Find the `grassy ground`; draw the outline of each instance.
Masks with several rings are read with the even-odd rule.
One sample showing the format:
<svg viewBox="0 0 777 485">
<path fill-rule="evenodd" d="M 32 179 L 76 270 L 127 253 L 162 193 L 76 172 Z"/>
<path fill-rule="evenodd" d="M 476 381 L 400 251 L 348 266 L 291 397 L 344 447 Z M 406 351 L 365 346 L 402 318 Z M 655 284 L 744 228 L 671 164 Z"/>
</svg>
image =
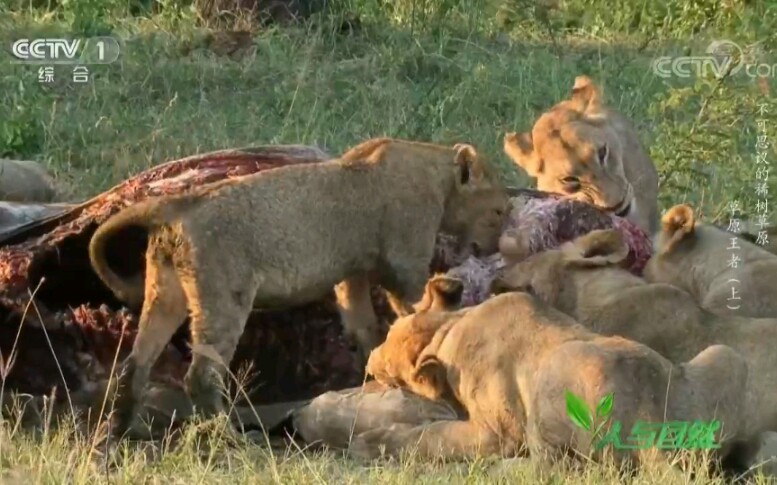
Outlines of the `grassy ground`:
<svg viewBox="0 0 777 485">
<path fill-rule="evenodd" d="M 409 453 L 397 460 L 367 463 L 349 459 L 339 452 L 303 449 L 292 444 L 284 448 L 266 446 L 260 436 L 256 442 L 247 437 L 230 438 L 223 431 L 223 421 L 208 422 L 211 433 L 202 442 L 195 426 L 188 427 L 173 447 L 168 439 L 164 443 L 139 445 L 122 443 L 106 453 L 102 444 L 90 438 L 70 432 L 67 426 L 56 431 L 45 431 L 37 437 L 14 429 L 14 423 L 8 420 L 0 425 L 0 483 L 8 484 L 51 483 L 172 483 L 179 484 L 202 483 L 346 483 L 356 485 L 366 483 L 482 484 L 501 483 L 510 484 L 561 483 L 595 485 L 603 483 L 621 483 L 615 465 L 591 465 L 575 467 L 569 463 L 560 463 L 544 469 L 530 459 L 518 458 L 503 460 L 487 459 L 458 463 L 423 462 Z M 644 467 L 631 479 L 634 484 L 681 484 L 698 483 L 709 485 L 727 482 L 721 478 L 709 475 L 705 470 L 707 462 L 704 456 L 695 456 L 687 468 L 680 467 L 679 461 L 671 463 L 655 463 Z M 752 484 L 769 483 L 761 476 L 754 476 Z"/>
<path fill-rule="evenodd" d="M 170 159 L 215 149 L 265 143 L 315 143 L 335 154 L 368 137 L 383 135 L 447 143 L 471 141 L 502 165 L 506 179 L 526 185 L 530 181 L 511 167 L 500 146 L 504 131 L 528 129 L 538 114 L 568 94 L 575 76 L 585 72 L 601 82 L 611 103 L 630 116 L 641 130 L 661 174 L 662 207 L 687 200 L 703 210 L 707 218 L 722 220 L 728 201 L 741 199 L 745 212 L 754 210 L 756 120 L 760 104 L 770 104 L 766 128 L 770 140 L 777 140 L 777 104 L 773 101 L 774 77 L 755 79 L 742 73 L 719 80 L 709 77 L 661 79 L 650 70 L 650 62 L 658 55 L 702 54 L 711 40 L 729 38 L 744 46 L 760 41 L 759 62 L 776 64 L 770 53 L 777 23 L 773 2 L 678 0 L 660 2 L 570 0 L 549 11 L 539 3 L 511 0 L 501 2 L 397 0 L 395 10 L 371 0 L 343 1 L 339 11 L 362 20 L 357 31 L 342 33 L 342 15 L 317 16 L 303 25 L 266 28 L 239 22 L 253 30 L 250 48 L 238 56 L 227 56 L 203 34 L 214 26 L 170 1 L 161 13 L 132 18 L 119 8 L 124 2 L 106 1 L 110 14 L 92 0 L 63 0 L 57 9 L 43 9 L 40 2 L 15 0 L 0 8 L 0 40 L 5 47 L 13 38 L 58 32 L 107 33 L 123 40 L 122 57 L 112 66 L 93 66 L 94 81 L 87 86 L 70 85 L 68 66 L 59 66 L 54 87 L 37 83 L 37 68 L 0 62 L 0 156 L 38 159 L 52 168 L 72 200 L 84 199 L 141 170 Z M 494 467 L 481 463 L 446 468 L 409 462 L 396 466 L 366 466 L 296 451 L 270 458 L 261 447 L 220 448 L 203 458 L 185 446 L 156 460 L 136 450 L 128 453 L 124 468 L 110 473 L 90 459 L 90 444 L 60 432 L 36 438 L 16 431 L 7 420 L 0 425 L 0 482 L 116 481 L 130 483 L 237 482 L 394 482 L 475 483 L 496 481 Z M 557 472 L 548 482 L 597 483 L 614 481 L 611 471 L 593 468 L 580 475 Z M 669 467 L 648 470 L 637 480 L 647 483 L 687 483 L 690 478 Z M 528 465 L 517 465 L 502 482 L 534 482 L 537 477 Z"/>
</svg>

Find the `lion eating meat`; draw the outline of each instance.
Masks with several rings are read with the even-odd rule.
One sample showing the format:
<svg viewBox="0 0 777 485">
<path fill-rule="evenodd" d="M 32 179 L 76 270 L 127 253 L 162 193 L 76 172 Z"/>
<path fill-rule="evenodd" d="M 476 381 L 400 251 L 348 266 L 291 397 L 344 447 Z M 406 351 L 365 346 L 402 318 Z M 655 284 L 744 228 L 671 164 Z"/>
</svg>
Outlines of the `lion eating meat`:
<svg viewBox="0 0 777 485">
<path fill-rule="evenodd" d="M 558 458 L 573 450 L 586 454 L 594 449 L 590 431 L 578 430 L 567 414 L 565 392 L 573 392 L 594 409 L 603 397 L 613 392 L 612 422 L 620 423 L 626 435 L 636 421 L 660 423 L 666 421 L 720 420 L 723 455 L 740 432 L 747 365 L 742 357 L 726 345 L 711 345 L 685 363 L 674 364 L 644 345 L 618 337 L 607 337 L 595 334 L 557 310 L 524 293 L 501 294 L 475 307 L 459 309 L 456 300 L 461 288 L 442 276 L 429 280 L 432 301 L 412 315 L 399 318 L 390 329 L 386 341 L 371 353 L 369 370 L 381 384 L 407 388 L 431 400 L 451 400 L 461 404 L 468 418 L 443 420 L 415 426 L 401 423 L 363 432 L 354 438 L 350 451 L 360 457 L 379 457 L 382 446 L 389 456 L 414 448 L 420 456 L 466 459 L 484 455 L 514 456 L 527 450 L 536 458 Z M 614 454 L 618 460 L 641 462 L 651 455 L 615 449 Z"/>
<path fill-rule="evenodd" d="M 394 312 L 408 315 L 423 294 L 438 231 L 457 237 L 461 247 L 486 254 L 495 253 L 508 203 L 507 193 L 489 165 L 482 160 L 471 145 L 446 146 L 382 138 L 365 141 L 338 158 L 324 163 L 291 165 L 215 183 L 185 195 L 151 199 L 126 208 L 99 226 L 90 243 L 90 258 L 95 271 L 120 299 L 136 304 L 143 300 L 138 332 L 131 354 L 124 363 L 117 401 L 119 433 L 131 427 L 135 407 L 154 361 L 189 313 L 193 355 L 184 383 L 199 413 L 208 416 L 223 410 L 219 387 L 252 308 L 275 308 L 297 305 L 319 299 L 335 286 L 345 332 L 354 337 L 365 355 L 379 343 L 379 330 L 369 291 L 371 281 L 385 289 Z M 104 252 L 110 238 L 133 225 L 149 229 L 144 294 L 139 295 L 137 280 L 124 280 L 109 267 Z"/>
<path fill-rule="evenodd" d="M 777 256 L 736 235 L 710 225 L 700 223 L 694 219 L 693 209 L 689 205 L 681 204 L 670 208 L 662 218 L 662 230 L 657 237 L 656 251 L 645 267 L 644 278 L 650 282 L 671 284 L 686 290 L 702 308 L 717 314 L 759 318 L 772 317 L 777 319 Z M 732 253 L 736 253 L 737 261 L 732 265 Z"/>
<path fill-rule="evenodd" d="M 600 88 L 587 76 L 577 76 L 570 99 L 561 101 L 539 118 L 529 133 L 506 133 L 504 140 L 504 150 L 510 158 L 536 180 L 539 190 L 567 195 L 573 198 L 586 201 L 605 210 L 630 219 L 651 235 L 655 232 L 658 222 L 658 173 L 632 124 L 621 114 L 605 105 Z"/>
<path fill-rule="evenodd" d="M 649 283 L 621 268 L 621 264 L 628 250 L 620 233 L 609 230 L 597 230 L 554 249 L 533 256 L 502 271 L 494 281 L 493 290 L 497 293 L 508 291 L 528 292 L 572 317 L 588 328 L 604 335 L 618 335 L 647 345 L 674 362 L 683 362 L 710 345 L 725 344 L 740 353 L 748 363 L 747 401 L 745 408 L 750 434 L 777 429 L 777 356 L 772 347 L 777 338 L 777 319 L 716 315 L 700 308 L 687 291 L 666 283 Z"/>
</svg>

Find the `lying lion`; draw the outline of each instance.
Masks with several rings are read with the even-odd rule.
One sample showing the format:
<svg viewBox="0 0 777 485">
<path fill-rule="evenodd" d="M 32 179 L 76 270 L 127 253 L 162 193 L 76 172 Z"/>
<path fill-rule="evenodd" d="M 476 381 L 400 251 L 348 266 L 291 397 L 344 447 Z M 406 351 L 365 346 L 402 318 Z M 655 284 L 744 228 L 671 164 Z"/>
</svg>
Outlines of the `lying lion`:
<svg viewBox="0 0 777 485">
<path fill-rule="evenodd" d="M 739 234 L 740 238 L 744 239 L 754 244 L 773 254 L 777 254 L 777 226 L 771 225 L 762 226 L 759 220 L 758 224 L 751 221 L 742 221 L 743 231 Z"/>
<path fill-rule="evenodd" d="M 565 391 L 579 395 L 593 410 L 605 394 L 615 393 L 610 423 L 621 423 L 624 441 L 635 422 L 691 421 L 719 419 L 722 423 L 722 452 L 726 454 L 729 442 L 739 434 L 747 368 L 744 359 L 726 345 L 710 346 L 686 363 L 674 365 L 648 347 L 619 337 L 604 337 L 588 331 L 567 316 L 524 293 L 511 293 L 497 296 L 477 306 L 456 310 L 457 285 L 437 276 L 429 282 L 434 303 L 394 322 L 384 343 L 371 353 L 368 372 L 388 385 L 403 386 L 426 398 L 456 400 L 465 409 L 469 419 L 440 421 L 418 427 L 401 423 L 365 432 L 355 437 L 350 450 L 358 457 L 379 457 L 382 446 L 390 456 L 414 447 L 422 457 L 439 456 L 462 459 L 491 454 L 509 456 L 527 451 L 542 458 L 558 458 L 573 450 L 586 454 L 592 451 L 591 433 L 578 430 L 566 413 Z M 612 454 L 619 459 L 638 462 L 647 456 L 616 449 Z M 602 449 L 593 453 L 602 457 Z"/>
<path fill-rule="evenodd" d="M 592 232 L 558 248 L 535 255 L 520 263 L 505 269 L 495 280 L 492 288 L 494 292 L 519 291 L 531 293 L 546 303 L 552 305 L 597 333 L 621 336 L 647 345 L 674 362 L 683 362 L 713 344 L 726 344 L 741 353 L 749 365 L 746 408 L 749 421 L 749 432 L 756 433 L 765 430 L 777 430 L 777 353 L 771 348 L 777 340 L 777 319 L 759 319 L 731 316 L 717 316 L 700 308 L 685 290 L 665 283 L 649 283 L 619 267 L 628 252 L 620 233 L 610 230 Z"/>
<path fill-rule="evenodd" d="M 529 133 L 506 133 L 504 140 L 504 151 L 515 163 L 536 179 L 538 190 L 569 195 L 631 220 L 649 234 L 654 234 L 658 224 L 658 173 L 632 124 L 621 114 L 605 105 L 600 88 L 587 76 L 577 76 L 570 98 L 558 103 L 538 119 Z"/>
<path fill-rule="evenodd" d="M 89 247 L 93 267 L 104 283 L 125 301 L 144 302 L 138 332 L 131 355 L 125 360 L 119 388 L 117 432 L 130 427 L 139 395 L 148 378 L 150 368 L 175 331 L 190 313 L 191 340 L 195 351 L 184 382 L 198 411 L 205 417 L 220 412 L 223 405 L 219 387 L 252 308 L 274 308 L 304 304 L 322 298 L 335 284 L 346 333 L 354 337 L 365 355 L 380 342 L 379 327 L 369 294 L 371 281 L 385 288 L 396 314 L 406 315 L 423 294 L 438 231 L 457 236 L 462 246 L 488 254 L 496 252 L 508 200 L 504 187 L 471 145 L 444 146 L 381 138 L 364 142 L 337 159 L 321 163 L 291 165 L 212 184 L 187 195 L 151 199 L 126 208 L 103 223 L 94 234 Z M 146 228 L 150 234 L 146 257 L 145 295 L 138 294 L 138 281 L 126 281 L 111 268 L 105 252 L 109 239 L 131 226 Z"/>
<path fill-rule="evenodd" d="M 695 221 L 693 210 L 687 205 L 681 204 L 670 208 L 662 218 L 662 230 L 656 239 L 655 252 L 644 269 L 644 278 L 650 282 L 668 283 L 686 290 L 702 308 L 721 315 L 738 315 L 748 317 L 777 317 L 777 256 L 733 234 L 709 225 Z"/>
</svg>

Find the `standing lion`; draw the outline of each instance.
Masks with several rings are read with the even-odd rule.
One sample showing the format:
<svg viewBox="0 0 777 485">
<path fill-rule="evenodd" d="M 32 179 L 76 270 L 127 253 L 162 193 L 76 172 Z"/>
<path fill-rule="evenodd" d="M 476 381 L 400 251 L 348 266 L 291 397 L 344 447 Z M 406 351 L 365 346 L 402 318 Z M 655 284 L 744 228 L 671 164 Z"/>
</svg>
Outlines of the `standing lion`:
<svg viewBox="0 0 777 485">
<path fill-rule="evenodd" d="M 410 313 L 423 294 L 437 234 L 441 231 L 458 237 L 461 247 L 488 254 L 496 252 L 508 200 L 504 187 L 470 144 L 452 147 L 383 138 L 367 140 L 336 159 L 324 163 L 292 165 L 213 184 L 188 195 L 152 199 L 127 208 L 110 218 L 95 233 L 90 244 L 90 257 L 97 275 L 123 301 L 143 302 L 138 332 L 131 354 L 124 363 L 118 389 L 118 432 L 131 428 L 136 407 L 154 361 L 188 314 L 194 353 L 184 383 L 198 411 L 207 417 L 224 409 L 219 388 L 251 309 L 295 306 L 319 299 L 335 286 L 346 334 L 354 336 L 365 356 L 381 341 L 369 290 L 371 282 L 386 289 L 391 305 L 400 316 Z M 105 254 L 110 239 L 132 225 L 147 229 L 149 236 L 146 258 L 145 291 L 141 296 L 137 280 L 127 281 L 112 270 Z"/>
</svg>

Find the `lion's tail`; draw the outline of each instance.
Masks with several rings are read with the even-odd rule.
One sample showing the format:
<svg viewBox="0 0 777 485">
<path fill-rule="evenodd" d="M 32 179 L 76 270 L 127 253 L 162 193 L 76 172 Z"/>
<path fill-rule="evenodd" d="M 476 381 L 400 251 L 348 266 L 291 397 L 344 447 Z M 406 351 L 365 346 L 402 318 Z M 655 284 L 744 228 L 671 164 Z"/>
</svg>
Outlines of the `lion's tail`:
<svg viewBox="0 0 777 485">
<path fill-rule="evenodd" d="M 89 256 L 91 264 L 95 272 L 105 285 L 112 290 L 117 297 L 131 307 L 136 308 L 140 307 L 144 294 L 144 274 L 140 274 L 129 278 L 122 277 L 111 268 L 106 256 L 106 251 L 109 241 L 118 233 L 128 227 L 135 226 L 146 229 L 150 232 L 166 223 L 170 211 L 164 209 L 173 209 L 166 206 L 169 199 L 165 201 L 160 198 L 153 198 L 128 207 L 115 214 L 99 226 L 91 238 L 89 246 Z"/>
</svg>

